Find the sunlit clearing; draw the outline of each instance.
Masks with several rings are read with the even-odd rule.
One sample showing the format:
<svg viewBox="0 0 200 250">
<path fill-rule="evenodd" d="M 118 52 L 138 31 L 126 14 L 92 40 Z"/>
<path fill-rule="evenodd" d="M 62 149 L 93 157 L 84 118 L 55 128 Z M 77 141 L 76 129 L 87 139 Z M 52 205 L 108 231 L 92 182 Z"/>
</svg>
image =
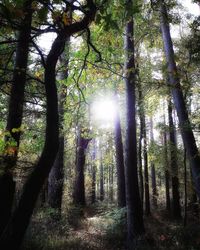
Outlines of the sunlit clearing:
<svg viewBox="0 0 200 250">
<path fill-rule="evenodd" d="M 97 122 L 105 126 L 112 126 L 114 122 L 114 120 L 116 116 L 117 107 L 116 106 L 114 100 L 113 100 L 109 98 L 100 98 L 102 99 L 95 100 L 92 105 L 91 110 L 92 120 Z"/>
</svg>

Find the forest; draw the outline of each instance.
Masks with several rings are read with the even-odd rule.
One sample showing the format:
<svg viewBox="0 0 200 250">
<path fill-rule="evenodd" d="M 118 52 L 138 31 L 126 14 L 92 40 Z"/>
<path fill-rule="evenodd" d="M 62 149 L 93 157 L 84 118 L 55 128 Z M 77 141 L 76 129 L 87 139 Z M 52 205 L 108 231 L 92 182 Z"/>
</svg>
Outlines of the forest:
<svg viewBox="0 0 200 250">
<path fill-rule="evenodd" d="M 140 250 L 144 249 L 200 250 L 200 133 L 200 4 L 199 0 L 0 0 L 0 250 L 79 250 L 91 249 L 98 250 Z"/>
</svg>

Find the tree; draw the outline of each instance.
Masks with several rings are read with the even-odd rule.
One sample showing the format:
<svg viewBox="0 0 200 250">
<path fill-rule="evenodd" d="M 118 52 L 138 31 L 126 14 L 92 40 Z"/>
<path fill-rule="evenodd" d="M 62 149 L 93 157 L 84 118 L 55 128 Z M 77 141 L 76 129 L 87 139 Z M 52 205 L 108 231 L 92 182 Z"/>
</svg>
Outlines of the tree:
<svg viewBox="0 0 200 250">
<path fill-rule="evenodd" d="M 22 8 L 23 14 L 24 16 L 21 21 L 16 50 L 15 64 L 13 72 L 12 83 L 9 104 L 7 122 L 6 129 L 8 133 L 5 138 L 5 152 L 4 169 L 3 173 L 0 178 L 1 185 L 3 185 L 8 188 L 3 188 L 1 192 L 4 202 L 1 202 L 0 207 L 0 234 L 1 234 L 9 219 L 11 214 L 12 207 L 15 190 L 15 185 L 12 174 L 13 168 L 16 165 L 18 152 L 20 141 L 21 129 L 23 113 L 24 97 L 24 92 L 25 88 L 27 67 L 28 59 L 29 47 L 31 31 L 32 15 L 33 11 L 32 6 L 32 0 L 24 0 Z"/>
<path fill-rule="evenodd" d="M 124 162 L 123 147 L 122 140 L 121 127 L 119 114 L 119 110 L 117 109 L 116 111 L 114 123 L 114 131 L 116 155 L 116 159 L 117 175 L 117 184 L 118 202 L 118 206 L 121 207 L 125 207 L 126 205 L 125 185 Z M 118 100 L 117 93 L 115 93 L 115 102 L 117 108 L 118 106 Z"/>
<path fill-rule="evenodd" d="M 171 173 L 172 193 L 172 211 L 174 219 L 180 219 L 181 217 L 180 197 L 179 190 L 179 184 L 178 171 L 177 152 L 176 154 L 177 148 L 175 134 L 175 129 L 172 114 L 172 104 L 170 99 L 168 102 L 168 109 L 169 129 L 169 136 L 170 156 L 170 161 Z"/>
<path fill-rule="evenodd" d="M 77 141 L 76 161 L 75 179 L 74 188 L 73 199 L 73 203 L 76 205 L 85 205 L 85 186 L 84 177 L 85 159 L 85 155 L 88 144 L 89 143 L 91 139 L 87 138 L 84 137 L 84 130 L 79 128 L 78 130 Z"/>
<path fill-rule="evenodd" d="M 143 154 L 144 164 L 144 185 L 145 203 L 145 213 L 147 216 L 150 215 L 150 206 L 149 187 L 149 182 L 148 165 L 148 161 L 147 148 L 147 144 L 146 127 L 146 123 L 144 107 L 144 102 L 142 93 L 141 86 L 138 87 L 139 91 L 139 107 L 140 107 L 139 111 L 140 125 L 143 142 L 143 150 L 141 150 L 142 156 Z M 141 83 L 137 84 L 140 85 L 140 84 Z"/>
<path fill-rule="evenodd" d="M 57 92 L 55 74 L 55 70 L 57 62 L 64 49 L 66 39 L 70 37 L 73 34 L 86 29 L 90 23 L 94 20 L 96 12 L 96 7 L 92 0 L 88 0 L 85 7 L 86 9 L 84 17 L 79 21 L 72 23 L 74 24 L 63 26 L 59 31 L 53 43 L 50 51 L 46 59 L 45 66 L 45 74 L 44 78 L 47 102 L 46 123 L 46 129 L 45 142 L 42 154 L 31 175 L 25 184 L 19 203 L 0 239 L 0 247 L 5 250 L 14 248 L 19 249 L 32 214 L 38 196 L 46 178 L 47 178 L 55 159 L 59 145 L 59 134 L 58 113 Z"/>
<path fill-rule="evenodd" d="M 58 107 L 59 117 L 59 127 L 60 132 L 59 139 L 59 147 L 57 155 L 55 161 L 51 170 L 49 174 L 48 181 L 48 202 L 51 207 L 59 209 L 59 211 L 61 211 L 62 199 L 64 172 L 64 147 L 65 145 L 64 140 L 65 142 L 64 133 L 64 111 L 65 103 L 67 95 L 67 89 L 66 87 L 62 82 L 59 90 L 59 94 L 58 99 L 59 103 Z M 64 68 L 61 73 L 60 80 L 59 78 L 60 81 L 64 80 L 66 81 L 68 77 L 69 52 L 69 42 L 70 44 L 69 38 L 66 42 L 66 49 L 67 53 L 65 52 L 64 51 L 60 58 L 60 62 L 61 64 Z"/>
<path fill-rule="evenodd" d="M 167 63 L 167 67 L 169 76 L 169 82 L 174 103 L 177 113 L 179 121 L 179 124 L 183 141 L 190 163 L 193 178 L 196 191 L 200 199 L 200 158 L 199 154 L 194 135 L 192 129 L 190 121 L 188 116 L 188 112 L 186 107 L 184 98 L 180 83 L 179 77 L 175 60 L 174 53 L 173 45 L 170 32 L 168 15 L 166 5 L 164 1 L 159 1 L 160 5 L 160 18 L 161 28 L 163 40 L 165 54 Z"/>
<path fill-rule="evenodd" d="M 137 151 L 136 128 L 136 110 L 135 89 L 135 85 L 136 75 L 135 68 L 134 45 L 134 28 L 133 13 L 129 17 L 125 27 L 125 39 L 124 37 L 126 59 L 125 64 L 125 75 L 126 97 L 126 128 L 125 151 L 125 170 L 126 192 L 127 218 L 128 247 L 131 250 L 136 243 L 138 236 L 143 234 L 144 232 L 143 216 L 140 198 L 138 182 L 137 163 Z M 126 3 L 126 10 L 132 10 L 133 1 L 129 0 Z"/>
</svg>

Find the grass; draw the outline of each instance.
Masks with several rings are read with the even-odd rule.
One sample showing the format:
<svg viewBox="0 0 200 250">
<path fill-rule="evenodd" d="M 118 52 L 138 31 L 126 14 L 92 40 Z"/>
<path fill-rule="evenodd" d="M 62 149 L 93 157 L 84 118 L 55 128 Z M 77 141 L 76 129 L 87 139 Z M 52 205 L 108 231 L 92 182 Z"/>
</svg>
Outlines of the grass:
<svg viewBox="0 0 200 250">
<path fill-rule="evenodd" d="M 31 223 L 28 229 L 22 249 L 23 250 L 79 250 L 91 249 L 98 250 L 121 250 L 125 249 L 126 227 L 126 210 L 117 208 L 113 205 L 108 205 L 104 203 L 99 203 L 85 208 L 70 207 L 67 212 L 68 216 L 63 216 L 60 220 L 56 210 L 44 208 L 40 210 L 34 215 Z M 200 250 L 200 226 L 197 220 L 190 221 L 186 227 L 183 227 L 182 222 L 174 222 L 161 211 L 155 211 L 152 215 L 145 219 L 146 234 L 138 240 L 139 246 L 134 249 L 141 250 Z"/>
</svg>

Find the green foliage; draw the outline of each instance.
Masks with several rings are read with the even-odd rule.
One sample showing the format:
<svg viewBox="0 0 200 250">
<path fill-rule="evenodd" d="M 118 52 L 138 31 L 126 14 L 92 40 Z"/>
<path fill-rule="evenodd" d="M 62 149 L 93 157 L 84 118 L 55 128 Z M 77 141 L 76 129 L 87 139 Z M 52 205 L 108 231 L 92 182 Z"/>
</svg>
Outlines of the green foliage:
<svg viewBox="0 0 200 250">
<path fill-rule="evenodd" d="M 105 230 L 106 232 L 106 236 L 108 241 L 113 242 L 116 248 L 122 244 L 123 241 L 124 243 L 126 232 L 126 208 L 114 208 L 109 212 L 105 213 L 104 218 L 109 222 L 106 226 Z"/>
</svg>

